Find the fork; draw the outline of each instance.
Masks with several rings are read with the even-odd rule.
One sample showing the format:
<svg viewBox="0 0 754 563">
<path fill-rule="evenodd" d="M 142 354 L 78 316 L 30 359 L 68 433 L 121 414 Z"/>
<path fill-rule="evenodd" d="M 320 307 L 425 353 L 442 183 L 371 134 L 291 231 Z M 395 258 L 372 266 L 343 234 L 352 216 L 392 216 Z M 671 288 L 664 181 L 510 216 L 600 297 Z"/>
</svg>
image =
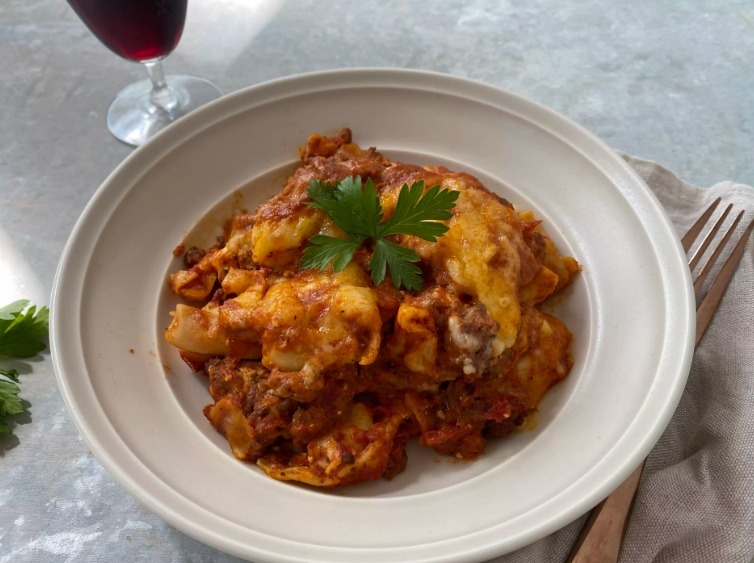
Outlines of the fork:
<svg viewBox="0 0 754 563">
<path fill-rule="evenodd" d="M 644 460 L 630 476 L 609 496 L 593 509 L 569 558 L 567 563 L 612 563 L 617 561 L 627 526 L 628 520 L 644 466 Z M 737 244 L 704 295 L 701 288 L 744 215 L 742 210 L 727 230 L 693 283 L 695 294 L 698 302 L 696 324 L 695 347 L 699 344 L 722 297 L 742 257 L 746 243 L 754 228 L 754 219 L 750 222 Z M 733 206 L 729 204 L 710 230 L 688 262 L 692 273 L 721 229 Z M 719 196 L 704 212 L 680 241 L 687 254 L 722 200 Z"/>
</svg>

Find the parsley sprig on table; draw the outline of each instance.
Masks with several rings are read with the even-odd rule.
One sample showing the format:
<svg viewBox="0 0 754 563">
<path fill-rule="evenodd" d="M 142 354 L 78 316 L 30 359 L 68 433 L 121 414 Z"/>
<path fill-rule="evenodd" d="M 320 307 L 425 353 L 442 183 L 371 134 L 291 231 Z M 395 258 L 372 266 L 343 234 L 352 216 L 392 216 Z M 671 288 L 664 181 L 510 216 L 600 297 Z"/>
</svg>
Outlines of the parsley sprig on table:
<svg viewBox="0 0 754 563">
<path fill-rule="evenodd" d="M 384 280 L 389 266 L 392 282 L 397 288 L 404 287 L 409 290 L 418 291 L 422 289 L 421 269 L 414 264 L 420 259 L 415 250 L 392 243 L 387 237 L 402 234 L 416 236 L 433 243 L 449 229 L 445 224 L 437 222 L 452 218 L 450 211 L 454 207 L 460 192 L 452 190 L 442 189 L 437 185 L 424 192 L 424 181 L 418 181 L 409 186 L 405 183 L 400 190 L 395 209 L 389 220 L 384 221 L 381 205 L 372 179 L 367 179 L 363 187 L 361 176 L 351 177 L 334 184 L 311 180 L 308 194 L 312 201 L 305 204 L 325 212 L 330 218 L 346 235 L 346 239 L 317 234 L 308 240 L 313 244 L 305 249 L 300 265 L 301 269 L 318 268 L 321 272 L 331 261 L 334 271 L 342 271 L 352 259 L 356 251 L 369 241 L 374 242 L 374 250 L 368 265 L 373 282 L 377 285 Z"/>
<path fill-rule="evenodd" d="M 45 348 L 46 344 L 41 340 L 48 332 L 49 311 L 45 306 L 37 310 L 35 306 L 28 307 L 29 300 L 18 300 L 0 309 L 0 358 L 7 357 L 26 358 L 33 357 Z M 13 429 L 4 419 L 23 412 L 25 408 L 19 395 L 20 390 L 17 369 L 0 369 L 0 433 L 10 433 Z"/>
</svg>

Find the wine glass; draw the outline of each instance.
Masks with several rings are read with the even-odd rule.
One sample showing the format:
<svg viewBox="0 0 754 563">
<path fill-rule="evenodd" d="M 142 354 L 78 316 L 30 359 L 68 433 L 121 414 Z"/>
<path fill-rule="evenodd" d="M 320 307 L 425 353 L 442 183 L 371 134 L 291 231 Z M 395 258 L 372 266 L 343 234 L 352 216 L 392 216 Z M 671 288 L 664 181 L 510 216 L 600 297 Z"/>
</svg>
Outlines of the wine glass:
<svg viewBox="0 0 754 563">
<path fill-rule="evenodd" d="M 181 38 L 185 21 L 188 0 L 67 0 L 69 4 L 98 39 L 111 50 L 125 59 L 143 63 L 150 78 L 132 84 L 121 91 L 109 107 L 107 118 L 108 128 L 113 135 L 125 143 L 136 146 L 140 145 L 177 119 L 204 104 L 221 96 L 222 92 L 209 81 L 198 77 L 182 75 L 164 75 L 160 61 L 171 53 Z"/>
</svg>

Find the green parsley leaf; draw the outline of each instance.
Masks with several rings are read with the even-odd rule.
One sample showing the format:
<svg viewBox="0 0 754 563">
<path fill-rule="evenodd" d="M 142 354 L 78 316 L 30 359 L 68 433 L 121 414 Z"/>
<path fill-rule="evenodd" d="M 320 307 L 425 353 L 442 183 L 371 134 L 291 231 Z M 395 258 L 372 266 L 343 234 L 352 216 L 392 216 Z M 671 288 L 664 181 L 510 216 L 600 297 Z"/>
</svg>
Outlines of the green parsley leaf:
<svg viewBox="0 0 754 563">
<path fill-rule="evenodd" d="M 17 315 L 22 312 L 24 308 L 28 305 L 29 301 L 27 300 L 18 300 L 0 308 L 0 330 L 4 330 L 2 321 L 14 321 Z"/>
<path fill-rule="evenodd" d="M 18 374 L 17 370 L 13 369 L 4 369 L 0 368 L 0 376 L 3 376 L 17 383 L 19 381 L 18 378 Z"/>
<path fill-rule="evenodd" d="M 353 178 L 347 178 L 335 185 L 322 183 L 316 180 L 311 180 L 308 195 L 312 198 L 312 202 L 305 202 L 310 206 L 324 211 L 339 228 L 348 234 L 351 239 L 361 245 L 366 238 L 377 236 L 376 226 L 382 219 L 381 208 L 373 182 L 369 178 L 362 190 L 362 179 L 358 176 Z"/>
<path fill-rule="evenodd" d="M 331 204 L 335 201 L 335 191 L 336 185 L 330 183 L 326 183 L 312 179 L 310 181 L 307 193 L 312 200 L 311 202 L 305 202 L 306 205 L 325 211 L 327 210 L 327 206 Z"/>
<path fill-rule="evenodd" d="M 16 370 L 6 370 L 0 369 L 0 433 L 12 433 L 12 426 L 6 423 L 3 419 L 10 416 L 23 412 L 24 408 L 22 401 L 18 395 L 20 391 L 19 386 L 15 383 L 19 380 Z M 7 377 L 8 379 L 1 378 L 3 376 Z"/>
<path fill-rule="evenodd" d="M 35 306 L 30 306 L 24 315 L 23 308 L 29 303 L 25 300 L 20 300 L 0 309 L 0 356 L 11 356 L 19 358 L 33 357 L 45 348 L 46 344 L 40 339 L 48 333 L 49 310 L 44 306 L 38 312 Z"/>
<path fill-rule="evenodd" d="M 350 239 L 343 239 L 322 235 L 315 235 L 308 240 L 313 244 L 305 249 L 300 265 L 301 269 L 317 268 L 320 272 L 325 268 L 327 264 L 333 261 L 333 269 L 337 272 L 342 271 L 351 260 L 355 252 L 361 246 Z"/>
<path fill-rule="evenodd" d="M 48 333 L 49 313 L 47 308 L 43 307 L 38 310 L 34 305 L 27 308 L 29 300 L 19 300 L 0 308 L 0 356 L 11 356 L 19 358 L 26 358 L 34 356 L 47 346 L 41 339 Z M 25 408 L 19 395 L 20 389 L 18 385 L 18 372 L 14 369 L 0 369 L 0 433 L 12 433 L 12 425 L 3 419 L 23 412 Z"/>
<path fill-rule="evenodd" d="M 452 215 L 449 210 L 453 208 L 459 195 L 459 191 L 444 190 L 440 191 L 440 186 L 436 185 L 424 193 L 424 182 L 420 181 L 412 184 L 410 188 L 404 185 L 399 194 L 395 210 L 389 221 L 380 225 L 380 230 L 378 234 L 380 238 L 395 234 L 410 234 L 421 238 L 430 242 L 434 242 L 448 230 L 448 226 L 435 221 L 451 219 Z"/>
<path fill-rule="evenodd" d="M 402 286 L 411 291 L 420 291 L 422 287 L 421 269 L 413 263 L 418 262 L 420 258 L 416 251 L 393 243 L 385 239 L 381 239 L 376 242 L 374 252 L 369 265 L 372 278 L 375 284 L 379 284 L 385 277 L 385 263 L 389 266 L 393 284 L 398 288 Z"/>
<path fill-rule="evenodd" d="M 21 400 L 18 396 L 20 389 L 17 384 L 9 381 L 0 380 L 0 417 L 17 414 L 23 411 L 23 406 Z"/>
<path fill-rule="evenodd" d="M 311 245 L 305 249 L 299 268 L 303 269 L 316 268 L 322 271 L 331 261 L 336 272 L 344 269 L 358 249 L 370 240 L 374 242 L 374 251 L 369 263 L 369 269 L 374 283 L 379 284 L 385 279 L 388 266 L 394 286 L 418 292 L 422 287 L 421 269 L 414 264 L 421 259 L 414 250 L 400 246 L 390 241 L 385 237 L 402 234 L 416 236 L 433 243 L 448 230 L 447 225 L 437 222 L 451 219 L 451 211 L 460 193 L 452 190 L 443 190 L 437 185 L 424 192 L 424 181 L 418 181 L 409 186 L 405 183 L 400 190 L 395 209 L 390 219 L 384 222 L 381 205 L 376 189 L 370 178 L 363 184 L 360 176 L 342 180 L 335 185 L 315 180 L 311 180 L 308 194 L 312 201 L 305 204 L 323 211 L 345 233 L 346 239 L 317 234 L 310 239 Z"/>
</svg>

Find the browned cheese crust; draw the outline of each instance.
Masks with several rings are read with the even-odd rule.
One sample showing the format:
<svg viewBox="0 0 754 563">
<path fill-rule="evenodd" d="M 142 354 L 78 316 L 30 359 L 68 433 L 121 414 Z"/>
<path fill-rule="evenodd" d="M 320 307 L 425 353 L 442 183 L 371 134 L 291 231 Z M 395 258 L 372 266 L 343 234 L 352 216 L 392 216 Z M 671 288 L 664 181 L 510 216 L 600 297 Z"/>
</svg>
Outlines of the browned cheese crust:
<svg viewBox="0 0 754 563">
<path fill-rule="evenodd" d="M 349 129 L 334 138 L 312 134 L 300 152 L 301 164 L 280 193 L 249 214 L 235 216 L 216 245 L 205 250 L 188 249 L 184 255 L 185 268 L 171 275 L 171 290 L 193 305 L 179 304 L 166 336 L 193 370 L 207 372 L 212 403 L 203 410 L 210 423 L 227 438 L 236 458 L 257 463 L 270 477 L 327 487 L 393 476 L 406 469 L 406 441 L 413 437 L 440 453 L 471 460 L 483 452 L 487 438 L 500 438 L 519 428 L 550 387 L 567 376 L 572 365 L 571 334 L 562 322 L 540 310 L 539 305 L 569 284 L 580 267 L 574 259 L 562 256 L 530 211 L 520 212 L 468 174 L 391 161 L 372 148 L 364 150 L 352 142 Z M 297 269 L 308 239 L 315 234 L 344 236 L 322 211 L 305 205 L 310 179 L 335 182 L 354 176 L 374 181 L 386 218 L 393 212 L 401 186 L 418 181 L 461 192 L 445 235 L 433 244 L 411 236 L 395 236 L 392 241 L 417 251 L 425 288 L 419 292 L 398 291 L 388 279 L 375 287 L 366 268 L 371 254 L 367 245 L 342 272 Z"/>
</svg>

